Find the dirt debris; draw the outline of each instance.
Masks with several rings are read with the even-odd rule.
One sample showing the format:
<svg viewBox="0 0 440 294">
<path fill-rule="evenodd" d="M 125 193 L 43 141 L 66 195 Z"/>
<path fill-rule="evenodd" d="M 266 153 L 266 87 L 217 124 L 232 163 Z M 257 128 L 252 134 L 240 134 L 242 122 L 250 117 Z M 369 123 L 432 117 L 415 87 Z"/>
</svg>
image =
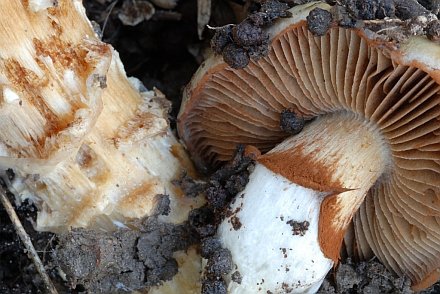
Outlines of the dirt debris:
<svg viewBox="0 0 440 294">
<path fill-rule="evenodd" d="M 226 294 L 227 292 L 227 287 L 226 282 L 222 279 L 214 280 L 207 279 L 203 280 L 203 281 L 201 294 Z"/>
<path fill-rule="evenodd" d="M 207 206 L 203 206 L 193 210 L 189 214 L 189 222 L 192 227 L 197 231 L 201 238 L 205 238 L 214 235 L 216 232 L 218 221 L 214 214 L 213 210 Z"/>
<path fill-rule="evenodd" d="M 298 115 L 293 111 L 286 109 L 281 112 L 280 122 L 280 126 L 281 130 L 291 135 L 295 135 L 299 133 L 304 128 L 305 122 L 304 118 Z"/>
<path fill-rule="evenodd" d="M 245 146 L 239 146 L 232 160 L 212 174 L 207 182 L 206 196 L 207 200 L 207 204 L 200 208 L 191 211 L 189 217 L 189 223 L 199 234 L 201 241 L 201 256 L 208 260 L 204 272 L 202 283 L 202 293 L 226 293 L 226 285 L 224 281 L 224 276 L 232 271 L 233 265 L 232 256 L 229 250 L 222 248 L 220 241 L 215 236 L 218 226 L 222 221 L 226 217 L 234 216 L 239 210 L 234 212 L 229 209 L 230 203 L 235 199 L 236 195 L 244 189 L 248 181 L 250 173 L 254 165 L 254 159 L 246 155 Z M 241 224 L 237 216 L 232 224 L 236 229 L 240 229 Z"/>
<path fill-rule="evenodd" d="M 189 176 L 185 171 L 180 178 L 176 180 L 173 181 L 173 184 L 181 188 L 185 195 L 186 196 L 191 198 L 195 198 L 206 190 L 207 184 L 206 182 L 199 180 L 195 180 Z"/>
<path fill-rule="evenodd" d="M 310 223 L 307 221 L 301 221 L 299 222 L 297 221 L 290 220 L 285 223 L 289 224 L 292 228 L 292 232 L 294 236 L 295 235 L 304 236 L 309 227 Z"/>
<path fill-rule="evenodd" d="M 291 17 L 291 13 L 287 11 L 289 4 L 275 0 L 268 0 L 262 2 L 259 9 L 251 14 L 239 24 L 230 24 L 222 27 L 214 28 L 216 32 L 211 41 L 211 48 L 218 54 L 222 54 L 225 62 L 233 68 L 237 69 L 246 67 L 251 59 L 257 60 L 262 57 L 267 55 L 269 50 L 269 38 L 265 30 L 265 28 L 279 18 Z"/>
<path fill-rule="evenodd" d="M 232 226 L 234 230 L 238 230 L 242 227 L 242 223 L 241 223 L 239 218 L 235 215 L 231 217 L 230 221 Z"/>
<path fill-rule="evenodd" d="M 331 25 L 332 21 L 332 16 L 331 12 L 328 11 L 320 8 L 314 8 L 309 14 L 306 19 L 307 21 L 307 25 L 310 32 L 317 36 L 322 36 L 326 34 Z"/>
<path fill-rule="evenodd" d="M 362 29 L 370 38 L 393 43 L 398 46 L 399 42 L 403 42 L 410 36 L 418 35 L 421 36 L 426 36 L 432 40 L 437 41 L 440 34 L 440 27 L 438 18 L 440 9 L 439 1 L 392 0 L 343 0 L 339 1 L 324 1 L 334 6 L 330 9 L 331 18 L 331 22 L 328 13 L 324 18 L 324 12 L 316 9 L 311 12 L 307 20 L 310 31 L 316 35 L 321 35 L 325 34 L 326 30 L 333 25 L 338 25 L 342 27 Z M 322 22 L 318 21 L 322 17 Z"/>
<path fill-rule="evenodd" d="M 320 294 L 335 293 L 394 293 L 409 294 L 414 292 L 410 288 L 410 283 L 409 279 L 402 277 L 399 278 L 390 273 L 384 266 L 375 259 L 366 262 L 354 263 L 348 258 L 347 260 L 340 264 L 336 270 L 328 274 L 318 293 Z"/>
<path fill-rule="evenodd" d="M 207 266 L 205 267 L 206 273 L 208 276 L 212 276 L 217 277 L 226 274 L 228 274 L 232 269 L 233 264 L 232 263 L 232 256 L 229 250 L 227 249 L 222 248 L 212 252 L 208 260 Z"/>
<path fill-rule="evenodd" d="M 221 249 L 221 245 L 220 241 L 216 238 L 211 236 L 212 237 L 208 237 L 202 240 L 201 245 L 201 256 L 207 259 L 216 251 L 220 250 Z"/>
<path fill-rule="evenodd" d="M 241 284 L 242 280 L 242 277 L 240 272 L 238 271 L 234 271 L 236 272 L 232 273 L 231 278 L 232 281 L 238 284 Z"/>
<path fill-rule="evenodd" d="M 159 285 L 164 281 L 170 280 L 178 272 L 178 266 L 173 257 L 174 252 L 185 249 L 198 242 L 198 236 L 188 223 L 178 225 L 162 222 L 157 216 L 169 213 L 169 198 L 164 195 L 159 195 L 154 215 L 130 224 L 131 229 L 125 228 L 112 232 L 103 232 L 84 229 L 74 229 L 70 232 L 59 236 L 59 243 L 53 253 L 54 261 L 65 274 L 72 289 L 83 289 L 93 293 L 121 293 L 149 287 Z"/>
</svg>

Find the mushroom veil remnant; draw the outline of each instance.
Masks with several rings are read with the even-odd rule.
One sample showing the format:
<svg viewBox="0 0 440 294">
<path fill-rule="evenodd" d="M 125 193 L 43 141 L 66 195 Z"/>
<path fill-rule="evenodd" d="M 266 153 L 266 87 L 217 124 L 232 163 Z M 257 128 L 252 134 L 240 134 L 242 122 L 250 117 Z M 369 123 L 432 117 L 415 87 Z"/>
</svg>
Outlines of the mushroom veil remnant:
<svg viewBox="0 0 440 294">
<path fill-rule="evenodd" d="M 218 56 L 209 57 L 199 69 L 186 89 L 178 121 L 179 133 L 196 163 L 202 167 L 215 166 L 230 159 L 238 143 L 256 146 L 264 155 L 255 154 L 256 165 L 245 188 L 231 205 L 234 221 L 228 216 L 220 225 L 216 234 L 222 246 L 230 250 L 234 267 L 241 275 L 240 283 L 234 282 L 230 275 L 224 275 L 230 293 L 255 293 L 316 292 L 330 267 L 337 264 L 341 247 L 349 224 L 353 219 L 354 237 L 346 242 L 347 249 L 364 259 L 376 255 L 392 272 L 410 277 L 414 290 L 424 289 L 440 278 L 440 46 L 423 36 L 412 36 L 396 41 L 378 38 L 371 30 L 360 28 L 342 28 L 333 23 L 316 37 L 307 28 L 306 18 L 313 9 L 331 10 L 329 5 L 321 3 L 310 3 L 289 9 L 293 17 L 279 20 L 267 32 L 271 41 L 269 54 L 241 69 L 232 69 Z M 298 135 L 289 136 L 280 127 L 280 115 L 287 109 L 309 121 Z M 234 230 L 233 225 L 238 219 L 241 226 Z M 302 230 L 297 224 L 308 224 Z"/>
<path fill-rule="evenodd" d="M 169 224 L 180 224 L 186 220 L 190 209 L 199 206 L 200 198 L 185 198 L 182 192 L 171 183 L 185 171 L 194 176 L 194 170 L 183 149 L 170 131 L 167 119 L 169 103 L 159 91 L 147 91 L 138 80 L 127 78 L 117 52 L 110 46 L 100 41 L 87 18 L 80 0 L 40 1 L 36 0 L 24 1 L 2 1 L 0 20 L 0 116 L 0 166 L 2 170 L 12 169 L 17 177 L 8 182 L 9 188 L 21 199 L 29 198 L 39 209 L 35 228 L 59 233 L 74 227 L 86 227 L 90 229 L 111 230 L 129 221 L 154 214 L 157 204 L 158 195 L 168 195 L 170 202 L 170 214 L 160 216 L 160 221 Z M 182 252 L 179 267 L 192 268 L 194 275 L 178 273 L 170 283 L 166 283 L 161 293 L 176 293 L 176 289 L 191 292 L 198 288 L 199 257 L 191 247 L 186 253 Z"/>
</svg>

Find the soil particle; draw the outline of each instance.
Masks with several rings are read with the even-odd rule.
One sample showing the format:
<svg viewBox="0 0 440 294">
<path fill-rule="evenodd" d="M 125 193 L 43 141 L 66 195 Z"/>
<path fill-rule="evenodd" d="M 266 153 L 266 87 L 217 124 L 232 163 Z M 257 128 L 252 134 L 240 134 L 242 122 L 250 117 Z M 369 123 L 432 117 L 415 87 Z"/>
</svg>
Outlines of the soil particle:
<svg viewBox="0 0 440 294">
<path fill-rule="evenodd" d="M 241 284 L 242 280 L 242 277 L 239 271 L 235 271 L 231 276 L 231 280 L 239 284 Z"/>
<path fill-rule="evenodd" d="M 292 228 L 292 231 L 293 235 L 297 235 L 304 236 L 309 227 L 309 222 L 307 221 L 298 222 L 296 221 L 290 220 L 285 223 L 289 224 Z"/>
<path fill-rule="evenodd" d="M 213 237 L 210 237 L 203 239 L 201 243 L 201 256 L 207 259 L 216 251 L 220 250 L 221 248 L 221 244 L 219 240 L 217 238 Z"/>
<path fill-rule="evenodd" d="M 287 109 L 282 111 L 280 119 L 280 126 L 281 130 L 291 135 L 294 135 L 300 133 L 303 128 L 305 124 L 305 122 L 304 118 L 294 113 L 293 111 Z"/>
<path fill-rule="evenodd" d="M 440 40 L 440 22 L 438 21 L 433 21 L 429 23 L 426 29 L 426 34 L 429 40 L 430 39 L 432 41 L 439 42 Z"/>
<path fill-rule="evenodd" d="M 218 54 L 222 54 L 224 61 L 233 68 L 237 69 L 246 67 L 249 63 L 251 58 L 255 60 L 267 55 L 269 51 L 268 36 L 264 28 L 271 24 L 275 19 L 292 16 L 287 10 L 290 6 L 285 3 L 274 0 L 268 0 L 262 2 L 259 10 L 252 13 L 238 25 L 233 24 L 218 28 L 215 28 L 216 32 L 211 41 L 211 48 Z"/>
<path fill-rule="evenodd" d="M 232 260 L 232 256 L 229 250 L 224 248 L 222 248 L 218 250 L 213 252 L 211 256 L 209 257 L 207 265 L 205 269 L 208 276 L 213 276 L 218 277 L 224 274 L 228 274 L 232 269 L 233 265 Z"/>
<path fill-rule="evenodd" d="M 170 199 L 168 195 L 159 194 L 154 197 L 155 206 L 154 209 L 152 213 L 153 216 L 166 215 L 168 215 L 170 212 Z"/>
<path fill-rule="evenodd" d="M 238 69 L 246 67 L 249 63 L 250 62 L 250 58 L 248 54 L 245 49 L 233 43 L 228 43 L 224 48 L 222 52 L 222 55 L 225 62 L 231 67 L 235 69 Z"/>
<path fill-rule="evenodd" d="M 318 293 L 322 294 L 329 293 L 395 293 L 408 294 L 413 293 L 410 287 L 410 282 L 408 278 L 402 277 L 399 278 L 390 273 L 381 263 L 374 259 L 367 262 L 362 262 L 354 264 L 350 259 L 348 259 L 340 264 L 335 271 L 328 274 Z M 429 289 L 427 290 L 420 293 L 431 293 Z"/>
<path fill-rule="evenodd" d="M 346 0 L 341 2 L 342 6 L 344 6 L 351 17 L 355 19 L 369 20 L 378 19 L 382 19 L 386 17 L 395 17 L 395 0 L 371 0 L 367 1 L 361 0 Z"/>
<path fill-rule="evenodd" d="M 119 293 L 154 286 L 171 279 L 177 272 L 178 268 L 177 263 L 172 257 L 174 252 L 185 249 L 198 241 L 197 235 L 187 223 L 178 225 L 161 222 L 157 216 L 170 210 L 165 205 L 170 203 L 164 195 L 160 195 L 157 204 L 157 214 L 134 223 L 130 225 L 138 230 L 120 229 L 114 232 L 102 232 L 83 229 L 74 229 L 70 232 L 59 236 L 59 243 L 53 254 L 53 258 L 62 271 L 66 274 L 72 289 L 79 287 L 93 293 Z"/>
<path fill-rule="evenodd" d="M 230 195 L 234 195 L 234 196 L 244 189 L 248 181 L 248 176 L 249 176 L 247 172 L 244 172 L 244 173 L 232 175 L 225 182 L 225 188 L 227 192 Z"/>
<path fill-rule="evenodd" d="M 342 27 L 363 29 L 368 34 L 370 38 L 380 41 L 384 41 L 398 43 L 407 40 L 409 36 L 416 35 L 427 36 L 436 36 L 435 32 L 430 31 L 431 23 L 438 21 L 437 15 L 440 9 L 440 2 L 405 0 L 371 0 L 367 1 L 361 0 L 346 0 L 333 3 L 334 7 L 330 11 L 333 16 L 332 18 Z M 309 25 L 311 32 L 315 33 L 315 26 Z M 319 31 L 324 33 L 324 30 Z"/>
<path fill-rule="evenodd" d="M 11 169 L 7 169 L 6 172 L 5 171 L 7 177 L 9 181 L 13 181 L 15 177 L 15 174 L 13 170 Z"/>
<path fill-rule="evenodd" d="M 396 12 L 396 16 L 403 20 L 405 20 L 420 16 L 429 16 L 430 12 L 418 2 L 413 0 L 394 0 L 394 3 Z"/>
<path fill-rule="evenodd" d="M 186 196 L 191 198 L 195 198 L 196 197 L 205 190 L 207 185 L 205 182 L 201 181 L 196 181 L 192 178 L 186 173 L 183 173 L 180 179 L 176 180 L 173 181 L 173 184 L 181 188 L 185 195 Z"/>
<path fill-rule="evenodd" d="M 216 231 L 217 226 L 217 222 L 213 211 L 210 207 L 204 206 L 197 209 L 192 210 L 189 214 L 189 222 L 191 226 L 195 229 L 200 236 L 202 238 L 214 235 Z"/>
<path fill-rule="evenodd" d="M 250 157 L 245 154 L 245 149 L 246 149 L 243 145 L 239 145 L 236 151 L 232 160 L 222 167 L 216 171 L 210 178 L 210 182 L 216 181 L 217 182 L 224 182 L 228 181 L 231 176 L 243 173 L 247 174 L 248 170 L 252 167 L 254 160 Z M 244 185 L 242 188 L 244 189 Z"/>
<path fill-rule="evenodd" d="M 289 7 L 288 3 L 284 3 L 288 1 L 279 2 L 281 1 L 263 1 L 260 11 L 261 13 L 264 17 L 265 22 L 262 24 L 270 24 L 275 20 L 279 18 L 287 18 L 292 16 L 292 14 L 288 11 Z"/>
<path fill-rule="evenodd" d="M 283 282 L 282 284 L 282 288 L 285 294 L 286 293 L 291 293 L 293 290 L 293 288 L 288 285 L 290 284 Z"/>
<path fill-rule="evenodd" d="M 199 208 L 190 212 L 189 220 L 190 224 L 199 233 L 201 240 L 201 255 L 208 260 L 204 273 L 204 278 L 202 284 L 202 293 L 226 293 L 226 286 L 223 280 L 223 275 L 227 274 L 232 271 L 233 263 L 230 251 L 221 247 L 220 241 L 213 236 L 217 230 L 217 226 L 222 222 L 225 217 L 232 217 L 230 221 L 234 228 L 238 229 L 242 226 L 237 216 L 233 216 L 241 209 L 237 208 L 233 213 L 228 207 L 245 187 L 248 181 L 250 172 L 253 168 L 254 164 L 254 160 L 245 151 L 245 146 L 239 146 L 232 160 L 212 174 L 208 181 L 208 188 L 206 189 L 207 203 L 204 207 Z"/>
<path fill-rule="evenodd" d="M 217 223 L 220 222 L 227 212 L 227 207 L 237 194 L 243 190 L 248 182 L 250 171 L 253 167 L 254 161 L 251 157 L 245 155 L 245 146 L 239 146 L 233 159 L 227 164 L 216 171 L 210 178 L 208 182 L 208 187 L 206 190 L 206 195 L 208 203 L 208 207 L 213 210 L 217 218 Z"/>
<path fill-rule="evenodd" d="M 234 215 L 235 216 L 232 216 L 230 220 L 231 222 L 231 224 L 234 230 L 238 230 L 242 227 L 242 223 L 241 223 L 239 218 L 238 217 Z"/>
<path fill-rule="evenodd" d="M 313 33 L 314 35 L 321 36 L 325 35 L 330 27 L 332 20 L 332 16 L 331 12 L 328 11 L 320 8 L 314 8 L 309 14 L 306 19 L 307 20 L 307 24 L 309 31 Z"/>
<path fill-rule="evenodd" d="M 201 294 L 226 294 L 227 292 L 227 287 L 226 282 L 222 279 L 217 279 L 213 280 L 207 279 L 203 281 Z"/>
<path fill-rule="evenodd" d="M 288 257 L 287 253 L 287 249 L 285 248 L 280 248 L 280 249 L 282 252 L 284 258 L 287 258 Z"/>
<path fill-rule="evenodd" d="M 226 46 L 228 44 L 232 42 L 232 30 L 234 26 L 235 25 L 228 25 L 214 29 L 216 30 L 216 32 L 211 40 L 211 47 L 215 53 L 220 54 L 222 54 L 222 52 Z"/>
<path fill-rule="evenodd" d="M 261 44 L 267 40 L 268 36 L 261 27 L 256 26 L 251 20 L 246 20 L 241 23 L 237 25 L 232 29 L 232 33 L 233 39 L 237 46 L 248 47 Z"/>
<path fill-rule="evenodd" d="M 209 203 L 212 208 L 217 211 L 222 210 L 225 206 L 230 200 L 230 195 L 225 188 L 220 183 L 216 182 L 212 182 L 210 186 L 206 191 L 206 196 Z"/>
</svg>

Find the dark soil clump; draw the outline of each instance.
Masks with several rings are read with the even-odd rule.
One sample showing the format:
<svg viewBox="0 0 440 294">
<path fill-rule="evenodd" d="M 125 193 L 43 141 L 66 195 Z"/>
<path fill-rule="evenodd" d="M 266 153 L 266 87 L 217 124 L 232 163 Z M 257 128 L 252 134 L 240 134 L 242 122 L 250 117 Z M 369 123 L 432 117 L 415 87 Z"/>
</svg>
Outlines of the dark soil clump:
<svg viewBox="0 0 440 294">
<path fill-rule="evenodd" d="M 265 28 L 278 18 L 290 17 L 292 15 L 287 11 L 289 4 L 275 0 L 269 0 L 262 2 L 258 10 L 252 13 L 244 20 L 238 24 L 227 25 L 223 27 L 215 28 L 216 32 L 211 41 L 211 48 L 218 54 L 222 54 L 224 61 L 231 67 L 237 69 L 246 67 L 251 59 L 257 60 L 262 57 L 267 55 L 269 51 L 269 37 L 265 31 Z"/>
<path fill-rule="evenodd" d="M 332 15 L 329 11 L 318 8 L 316 8 L 311 11 L 307 17 L 307 23 L 309 31 L 313 33 L 314 35 L 321 36 L 325 35 L 326 33 L 330 27 L 332 20 Z"/>
<path fill-rule="evenodd" d="M 316 9 L 312 11 L 307 19 L 309 28 L 311 32 L 317 35 L 325 34 L 326 28 L 328 29 L 329 23 L 348 28 L 359 28 L 363 29 L 370 39 L 375 39 L 378 41 L 386 41 L 397 46 L 399 42 L 403 42 L 410 36 L 418 35 L 422 36 L 426 36 L 432 40 L 437 40 L 439 23 L 438 16 L 440 9 L 440 4 L 429 1 L 401 0 L 371 0 L 367 1 L 355 0 L 346 0 L 342 1 L 325 1 L 334 6 L 330 11 L 332 21 L 330 21 L 330 15 L 324 16 L 323 12 Z M 322 19 L 322 23 L 318 20 Z"/>
<path fill-rule="evenodd" d="M 242 277 L 239 271 L 235 271 L 231 276 L 231 280 L 236 283 L 239 284 L 241 284 L 242 280 Z"/>
<path fill-rule="evenodd" d="M 329 293 L 397 293 L 408 294 L 413 293 L 410 289 L 410 281 L 405 278 L 397 278 L 386 269 L 382 264 L 375 260 L 354 264 L 350 259 L 340 264 L 334 272 L 330 272 L 320 289 L 318 293 L 322 294 Z"/>
<path fill-rule="evenodd" d="M 298 222 L 296 221 L 290 220 L 285 223 L 289 224 L 292 228 L 292 233 L 293 235 L 297 235 L 304 236 L 309 227 L 309 222 L 307 221 Z"/>
<path fill-rule="evenodd" d="M 203 281 L 201 294 L 226 294 L 227 292 L 227 287 L 226 283 L 223 279 L 219 279 L 211 280 L 207 279 Z"/>
<path fill-rule="evenodd" d="M 120 229 L 115 232 L 102 232 L 83 229 L 75 229 L 59 237 L 59 244 L 53 254 L 56 263 L 66 275 L 70 285 L 73 289 L 77 288 L 86 289 L 92 293 L 116 293 L 145 288 L 158 285 L 171 279 L 178 271 L 177 263 L 173 257 L 174 252 L 185 249 L 198 242 L 198 236 L 189 224 L 175 225 L 160 221 L 157 214 L 130 225 L 137 229 Z M 169 212 L 169 207 L 165 207 L 167 201 L 159 201 L 157 212 L 163 214 Z M 160 197 L 164 200 L 168 197 Z"/>
<path fill-rule="evenodd" d="M 305 122 L 304 118 L 296 114 L 292 111 L 286 109 L 286 110 L 282 111 L 280 121 L 280 126 L 281 130 L 291 135 L 294 135 L 299 133 L 304 128 Z"/>
<path fill-rule="evenodd" d="M 186 197 L 194 198 L 205 191 L 207 186 L 207 183 L 199 180 L 196 181 L 185 173 L 180 177 L 182 178 L 173 181 L 173 184 L 181 188 L 184 193 Z"/>
<path fill-rule="evenodd" d="M 204 206 L 190 212 L 189 221 L 195 230 L 199 233 L 201 240 L 201 255 L 208 260 L 205 270 L 202 285 L 202 293 L 226 293 L 226 285 L 222 277 L 231 272 L 233 267 L 232 257 L 230 251 L 221 247 L 220 241 L 214 236 L 218 226 L 225 217 L 233 215 L 239 211 L 231 212 L 229 206 L 239 192 L 244 189 L 249 179 L 249 175 L 254 165 L 254 160 L 249 156 L 245 155 L 245 146 L 239 146 L 233 159 L 211 175 L 207 183 L 206 195 L 208 203 Z M 233 224 L 237 231 L 242 226 L 237 216 Z"/>
</svg>

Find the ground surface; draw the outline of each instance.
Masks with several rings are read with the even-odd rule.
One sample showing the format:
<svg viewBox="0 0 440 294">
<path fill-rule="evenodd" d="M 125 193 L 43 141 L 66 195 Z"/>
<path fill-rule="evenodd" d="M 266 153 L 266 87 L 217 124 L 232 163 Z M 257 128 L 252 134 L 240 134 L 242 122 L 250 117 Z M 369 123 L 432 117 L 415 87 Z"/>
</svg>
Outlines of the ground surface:
<svg viewBox="0 0 440 294">
<path fill-rule="evenodd" d="M 205 31 L 203 40 L 199 40 L 197 33 L 197 11 L 196 0 L 180 0 L 177 6 L 172 10 L 156 7 L 156 12 L 151 19 L 134 26 L 124 25 L 119 18 L 124 1 L 100 0 L 84 0 L 90 18 L 103 26 L 103 40 L 112 44 L 119 51 L 129 76 L 136 76 L 149 88 L 156 87 L 163 91 L 173 103 L 173 109 L 169 119 L 174 122 L 180 103 L 181 91 L 203 59 L 203 52 L 207 48 L 213 32 Z M 43 293 L 42 283 L 33 265 L 28 258 L 4 209 L 0 205 L 0 293 Z M 334 272 L 330 273 L 319 293 L 410 293 L 407 280 L 393 277 L 376 259 L 366 263 L 353 264 L 347 260 Z M 61 279 L 52 259 L 52 253 L 59 240 L 50 233 L 34 232 L 32 225 L 36 212 L 34 205 L 25 203 L 16 209 L 51 277 L 61 293 L 77 293 L 84 289 L 80 286 L 73 290 Z M 243 11 L 256 5 L 244 0 L 213 0 L 213 13 L 209 24 L 215 27 L 243 20 Z M 428 10 L 438 13 L 436 6 L 429 1 L 419 1 Z M 427 290 L 427 293 L 440 293 L 440 283 Z M 354 8 L 352 12 L 354 17 L 367 17 Z M 291 0 L 286 2 L 297 4 L 308 1 Z M 422 10 L 410 9 L 411 12 L 424 14 Z M 405 32 L 403 27 L 401 33 L 393 37 L 400 38 Z M 381 1 L 363 1 L 372 5 Z M 317 34 L 325 29 L 317 25 Z M 9 195 L 12 202 L 15 201 L 13 195 Z M 345 1 L 350 4 L 357 1 Z M 325 17 L 316 14 L 316 18 Z M 435 38 L 434 28 L 431 33 Z M 387 11 L 381 8 L 376 11 Z"/>
</svg>

